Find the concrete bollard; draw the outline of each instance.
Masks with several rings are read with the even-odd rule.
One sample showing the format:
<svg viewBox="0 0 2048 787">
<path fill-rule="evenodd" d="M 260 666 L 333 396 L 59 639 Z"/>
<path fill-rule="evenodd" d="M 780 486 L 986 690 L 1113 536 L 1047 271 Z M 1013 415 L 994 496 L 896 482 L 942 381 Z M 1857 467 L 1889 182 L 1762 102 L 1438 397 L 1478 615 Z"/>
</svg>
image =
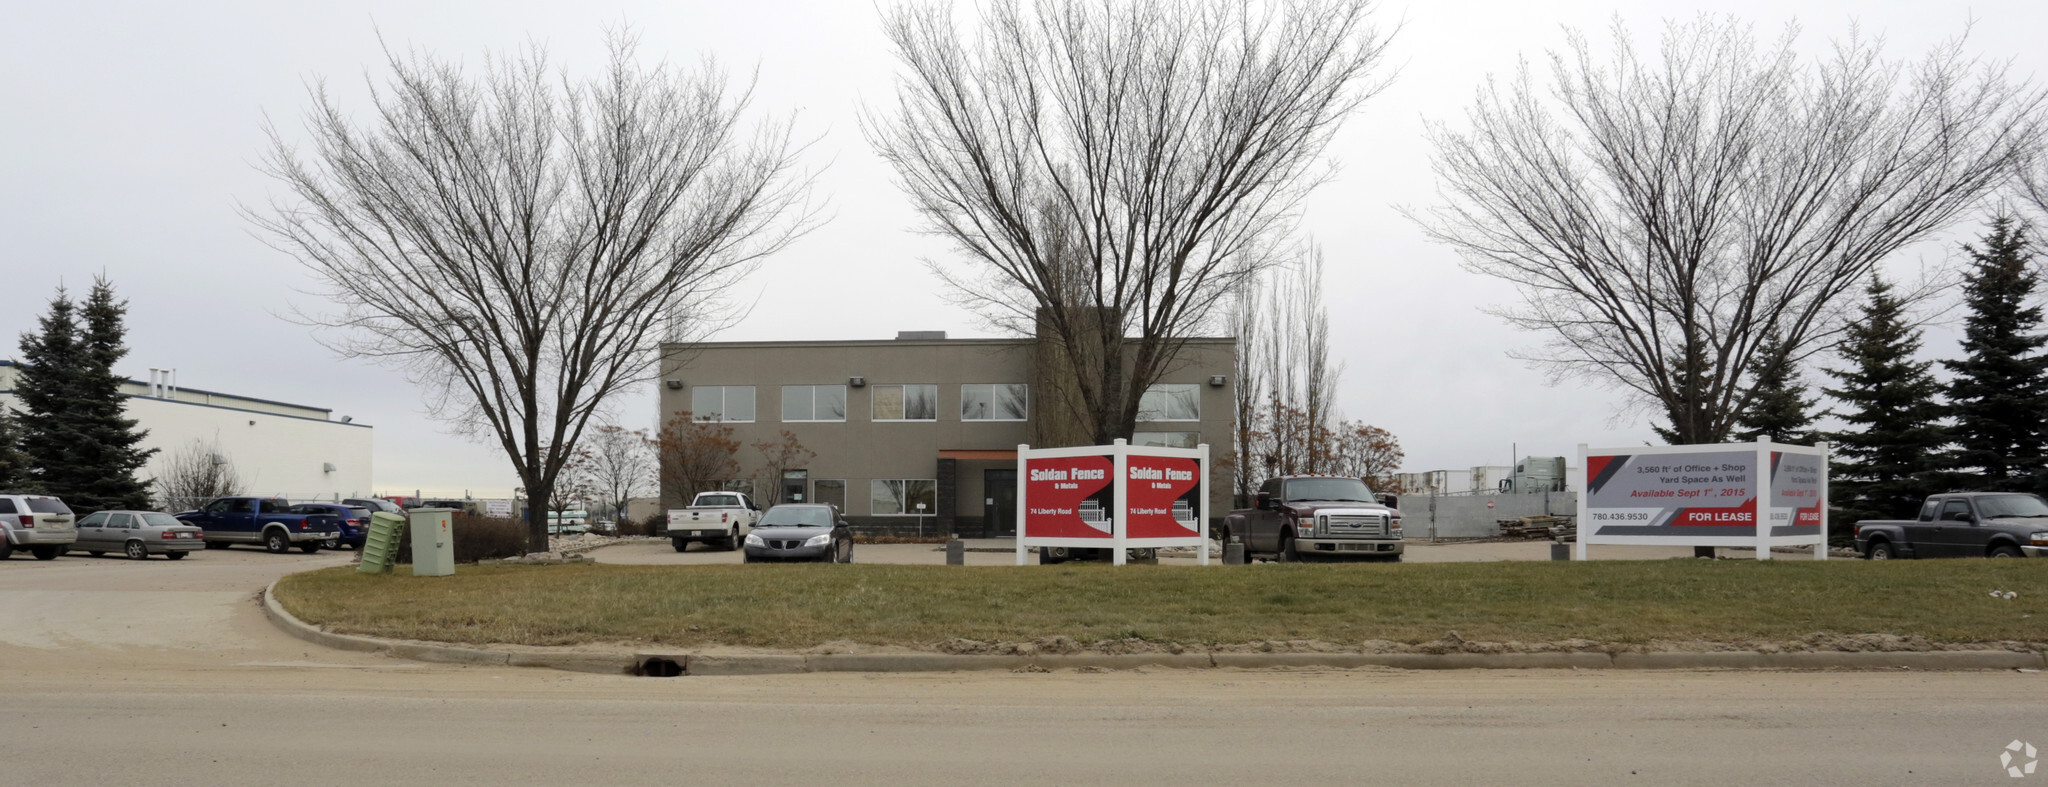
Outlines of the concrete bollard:
<svg viewBox="0 0 2048 787">
<path fill-rule="evenodd" d="M 1233 541 L 1225 544 L 1223 551 L 1223 565 L 1244 565 L 1248 562 L 1244 543 Z"/>
<path fill-rule="evenodd" d="M 1559 542 L 1550 544 L 1550 559 L 1553 561 L 1569 561 L 1572 557 L 1572 545 L 1565 543 Z"/>
<path fill-rule="evenodd" d="M 946 557 L 946 565 L 953 566 L 964 566 L 965 552 L 965 545 L 963 539 L 953 538 L 947 542 L 945 547 Z"/>
</svg>

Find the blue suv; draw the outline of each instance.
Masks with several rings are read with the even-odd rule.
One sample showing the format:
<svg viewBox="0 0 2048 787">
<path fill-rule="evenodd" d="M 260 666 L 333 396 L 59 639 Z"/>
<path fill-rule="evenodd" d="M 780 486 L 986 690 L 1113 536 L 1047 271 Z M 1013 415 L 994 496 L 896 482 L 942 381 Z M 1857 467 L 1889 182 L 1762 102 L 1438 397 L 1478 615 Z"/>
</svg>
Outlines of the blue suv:
<svg viewBox="0 0 2048 787">
<path fill-rule="evenodd" d="M 368 509 L 340 504 L 318 503 L 307 503 L 292 505 L 289 512 L 300 514 L 321 514 L 334 516 L 340 520 L 339 535 L 321 544 L 324 549 L 335 549 L 345 546 L 354 549 L 361 549 L 365 542 L 371 514 Z"/>
</svg>

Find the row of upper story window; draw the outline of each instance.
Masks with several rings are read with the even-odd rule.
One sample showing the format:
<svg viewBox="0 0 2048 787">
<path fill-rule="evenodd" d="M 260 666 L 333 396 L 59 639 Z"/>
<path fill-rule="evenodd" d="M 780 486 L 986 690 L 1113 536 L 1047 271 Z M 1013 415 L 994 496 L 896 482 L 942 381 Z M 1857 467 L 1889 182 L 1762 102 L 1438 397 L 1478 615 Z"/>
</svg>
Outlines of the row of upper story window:
<svg viewBox="0 0 2048 787">
<path fill-rule="evenodd" d="M 878 422 L 930 422 L 939 420 L 939 386 L 930 384 L 875 384 L 866 387 L 871 391 L 871 420 Z M 1029 386 L 1024 384 L 964 384 L 960 386 L 960 421 L 1025 421 L 1029 419 Z M 781 422 L 845 422 L 848 414 L 848 387 L 843 384 L 781 386 Z M 723 422 L 756 422 L 756 386 L 699 385 L 692 388 L 691 413 L 696 420 Z M 1141 397 L 1138 418 L 1142 421 L 1201 421 L 1200 384 L 1164 383 L 1151 386 Z"/>
</svg>

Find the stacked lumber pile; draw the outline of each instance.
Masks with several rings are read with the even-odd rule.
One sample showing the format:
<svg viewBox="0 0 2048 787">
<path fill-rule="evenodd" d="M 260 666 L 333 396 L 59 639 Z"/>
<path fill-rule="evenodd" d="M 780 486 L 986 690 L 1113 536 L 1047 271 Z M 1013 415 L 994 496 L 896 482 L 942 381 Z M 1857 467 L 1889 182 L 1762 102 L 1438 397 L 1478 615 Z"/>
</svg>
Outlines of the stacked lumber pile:
<svg viewBox="0 0 2048 787">
<path fill-rule="evenodd" d="M 1570 517 L 1544 516 L 1533 516 L 1514 519 L 1496 520 L 1503 538 L 1532 540 L 1539 539 L 1549 539 L 1565 542 L 1575 541 L 1576 529 L 1574 519 Z"/>
</svg>

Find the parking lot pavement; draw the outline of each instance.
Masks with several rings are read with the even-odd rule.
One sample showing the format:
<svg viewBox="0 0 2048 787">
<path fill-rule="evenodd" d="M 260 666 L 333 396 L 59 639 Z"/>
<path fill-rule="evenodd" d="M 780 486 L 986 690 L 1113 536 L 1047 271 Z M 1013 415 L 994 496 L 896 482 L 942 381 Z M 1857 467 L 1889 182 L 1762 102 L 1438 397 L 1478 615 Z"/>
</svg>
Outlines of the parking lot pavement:
<svg viewBox="0 0 2048 787">
<path fill-rule="evenodd" d="M 1508 561 L 1550 561 L 1549 541 L 1430 544 L 1422 541 L 1408 541 L 1405 561 L 1419 563 Z M 719 550 L 693 543 L 685 553 L 675 553 L 669 541 L 657 541 L 629 542 L 601 548 L 589 553 L 597 562 L 639 565 L 693 565 L 741 562 L 739 552 Z M 855 547 L 856 563 L 945 565 L 943 544 L 861 544 Z M 1625 546 L 1595 546 L 1590 550 L 1593 560 L 1655 560 L 1691 557 L 1691 547 Z M 967 539 L 970 550 L 965 555 L 967 565 L 1014 565 L 1014 541 L 1003 539 Z M 1160 560 L 1161 565 L 1197 565 L 1194 554 L 1164 553 Z M 1213 545 L 1211 565 L 1221 564 L 1222 546 Z"/>
<path fill-rule="evenodd" d="M 292 572 L 348 563 L 351 552 L 269 554 L 252 547 L 197 551 L 179 562 L 156 556 L 140 562 L 110 555 L 97 558 L 75 552 L 52 561 L 38 561 L 19 554 L 0 563 L 0 663 L 8 671 L 52 668 L 89 669 L 101 664 L 119 674 L 146 658 L 152 666 L 176 662 L 208 666 L 305 662 L 313 649 L 270 625 L 255 602 L 255 594 L 276 578 Z M 320 661 L 353 664 L 390 663 L 384 657 L 320 650 Z"/>
</svg>

